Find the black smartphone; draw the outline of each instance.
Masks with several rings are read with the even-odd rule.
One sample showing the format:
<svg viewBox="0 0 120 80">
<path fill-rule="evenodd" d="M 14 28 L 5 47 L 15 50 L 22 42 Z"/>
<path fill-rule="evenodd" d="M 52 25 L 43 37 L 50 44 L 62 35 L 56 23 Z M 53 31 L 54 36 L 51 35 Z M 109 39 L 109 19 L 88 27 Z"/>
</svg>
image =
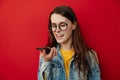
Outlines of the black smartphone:
<svg viewBox="0 0 120 80">
<path fill-rule="evenodd" d="M 50 47 L 46 47 L 44 48 L 36 48 L 36 50 L 40 50 L 41 51 L 45 50 L 47 55 L 48 53 L 49 55 L 50 51 L 51 48 Z"/>
</svg>

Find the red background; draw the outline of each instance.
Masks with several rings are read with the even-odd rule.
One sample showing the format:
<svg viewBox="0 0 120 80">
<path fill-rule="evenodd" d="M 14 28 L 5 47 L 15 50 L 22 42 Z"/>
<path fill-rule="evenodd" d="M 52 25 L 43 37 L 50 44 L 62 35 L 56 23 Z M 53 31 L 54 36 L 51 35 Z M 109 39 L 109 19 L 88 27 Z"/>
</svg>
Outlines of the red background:
<svg viewBox="0 0 120 80">
<path fill-rule="evenodd" d="M 81 29 L 83 33 L 86 43 L 91 47 L 95 49 L 98 54 L 99 60 L 100 60 L 100 64 L 102 80 L 120 80 L 120 57 L 119 59 L 120 53 L 120 47 L 119 49 L 120 41 L 120 35 L 119 37 L 120 31 L 120 1 L 118 0 L 19 0 L 21 1 L 15 0 L 1 0 L 0 3 L 0 80 L 37 80 L 37 72 L 38 66 L 39 52 L 35 50 L 36 47 L 40 47 L 45 45 L 47 41 L 47 36 L 48 36 L 47 32 L 48 18 L 50 12 L 55 6 L 62 5 L 67 5 L 71 6 L 74 10 L 81 26 Z"/>
</svg>

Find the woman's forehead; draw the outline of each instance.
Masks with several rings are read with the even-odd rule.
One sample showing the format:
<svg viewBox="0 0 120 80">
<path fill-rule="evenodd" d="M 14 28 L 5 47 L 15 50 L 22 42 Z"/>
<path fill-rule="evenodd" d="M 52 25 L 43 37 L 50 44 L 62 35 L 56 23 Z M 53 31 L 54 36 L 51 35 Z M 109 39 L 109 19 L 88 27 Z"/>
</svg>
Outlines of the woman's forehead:
<svg viewBox="0 0 120 80">
<path fill-rule="evenodd" d="M 70 20 L 63 16 L 59 14 L 53 13 L 51 16 L 51 22 L 54 23 L 67 22 L 71 21 Z"/>
</svg>

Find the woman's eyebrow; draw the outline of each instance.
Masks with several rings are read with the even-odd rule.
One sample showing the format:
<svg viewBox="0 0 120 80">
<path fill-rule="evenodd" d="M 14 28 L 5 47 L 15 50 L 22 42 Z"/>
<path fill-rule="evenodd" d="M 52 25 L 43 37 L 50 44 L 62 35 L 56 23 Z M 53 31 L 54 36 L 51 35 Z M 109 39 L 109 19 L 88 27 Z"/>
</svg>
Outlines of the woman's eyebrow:
<svg viewBox="0 0 120 80">
<path fill-rule="evenodd" d="M 65 22 L 61 21 L 63 22 L 59 22 L 59 24 L 63 23 L 67 23 Z M 51 23 L 52 25 L 56 25 L 56 23 Z"/>
<path fill-rule="evenodd" d="M 52 25 L 56 25 L 56 23 L 51 23 Z"/>
<path fill-rule="evenodd" d="M 66 22 L 61 22 L 58 24 L 64 23 L 68 23 Z"/>
</svg>

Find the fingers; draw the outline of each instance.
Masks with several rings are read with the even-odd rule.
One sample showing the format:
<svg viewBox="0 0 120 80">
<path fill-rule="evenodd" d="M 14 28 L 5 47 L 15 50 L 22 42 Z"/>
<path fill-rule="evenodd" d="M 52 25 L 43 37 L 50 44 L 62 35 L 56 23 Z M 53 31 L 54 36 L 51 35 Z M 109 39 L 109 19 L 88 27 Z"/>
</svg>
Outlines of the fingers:
<svg viewBox="0 0 120 80">
<path fill-rule="evenodd" d="M 56 49 L 54 46 L 52 49 L 51 47 L 50 55 L 48 56 L 52 57 L 56 56 L 56 52 L 57 54 Z"/>
<path fill-rule="evenodd" d="M 41 55 L 44 59 L 45 61 L 49 61 L 50 60 L 57 55 L 57 51 L 55 47 L 51 48 L 49 55 L 48 53 L 47 55 L 45 50 L 41 51 Z"/>
<path fill-rule="evenodd" d="M 42 52 L 41 50 L 41 55 L 42 57 L 46 56 L 46 53 L 44 49 Z"/>
</svg>

